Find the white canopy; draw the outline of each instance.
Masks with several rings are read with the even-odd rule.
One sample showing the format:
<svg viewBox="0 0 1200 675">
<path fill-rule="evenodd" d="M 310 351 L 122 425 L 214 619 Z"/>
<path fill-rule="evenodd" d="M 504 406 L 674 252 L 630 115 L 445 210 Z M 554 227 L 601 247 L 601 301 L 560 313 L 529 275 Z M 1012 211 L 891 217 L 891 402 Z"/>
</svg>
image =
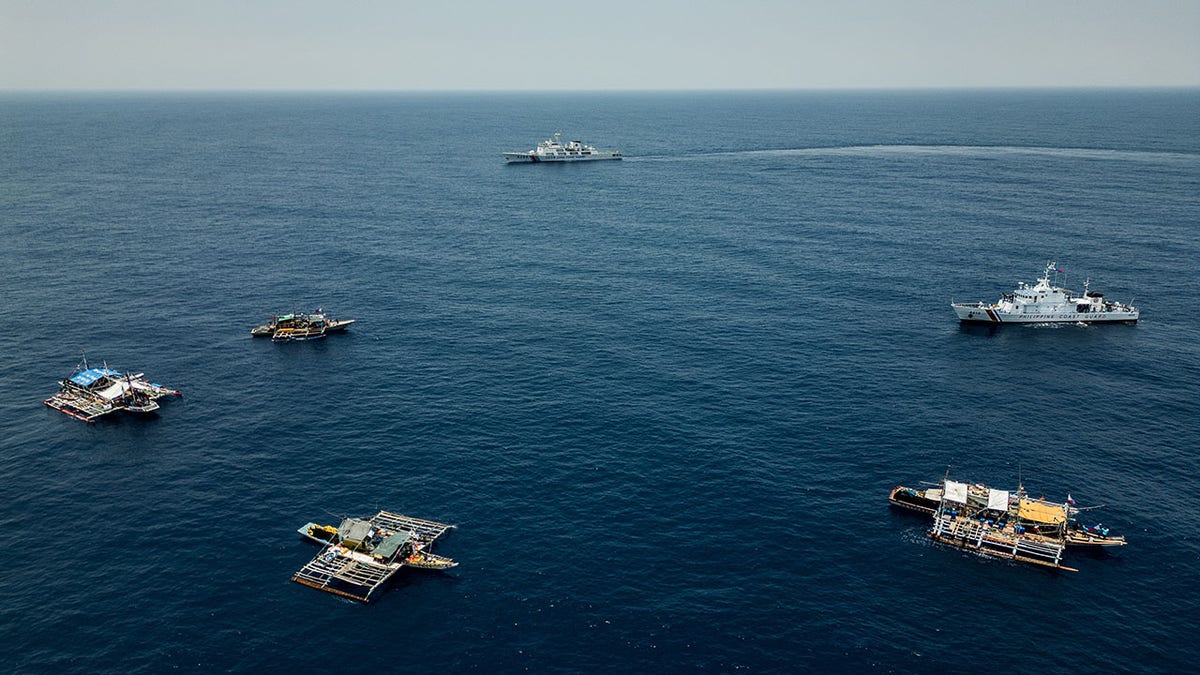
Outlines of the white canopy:
<svg viewBox="0 0 1200 675">
<path fill-rule="evenodd" d="M 1009 491 L 993 489 L 989 489 L 988 502 L 988 509 L 1007 512 L 1009 503 Z"/>
<path fill-rule="evenodd" d="M 967 504 L 967 494 L 968 484 L 951 481 L 946 481 L 945 483 L 943 500 Z"/>
<path fill-rule="evenodd" d="M 119 380 L 97 393 L 98 395 L 108 400 L 112 400 L 122 396 L 128 391 L 128 383 L 124 380 Z"/>
</svg>

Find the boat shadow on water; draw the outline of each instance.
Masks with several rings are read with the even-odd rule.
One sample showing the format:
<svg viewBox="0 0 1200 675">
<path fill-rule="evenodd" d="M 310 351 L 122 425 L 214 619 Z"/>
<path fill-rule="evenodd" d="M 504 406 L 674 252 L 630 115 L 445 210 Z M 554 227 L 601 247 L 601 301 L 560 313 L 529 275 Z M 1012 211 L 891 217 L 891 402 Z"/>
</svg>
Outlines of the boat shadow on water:
<svg viewBox="0 0 1200 675">
<path fill-rule="evenodd" d="M 958 327 L 960 333 L 970 335 L 986 337 L 995 337 L 1001 329 L 999 325 L 991 324 L 982 324 L 960 323 Z"/>
<path fill-rule="evenodd" d="M 1089 323 L 1077 322 L 1002 324 L 994 324 L 972 323 L 963 322 L 958 325 L 958 330 L 962 334 L 984 337 L 996 337 L 1003 334 L 1012 334 L 1024 330 L 1094 330 L 1098 326 Z"/>
</svg>

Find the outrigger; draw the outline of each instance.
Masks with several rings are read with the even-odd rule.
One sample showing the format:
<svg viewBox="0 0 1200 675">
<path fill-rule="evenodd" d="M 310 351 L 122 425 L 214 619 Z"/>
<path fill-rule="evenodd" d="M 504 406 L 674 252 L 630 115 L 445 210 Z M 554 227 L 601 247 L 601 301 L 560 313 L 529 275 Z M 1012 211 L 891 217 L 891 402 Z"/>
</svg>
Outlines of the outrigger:
<svg viewBox="0 0 1200 675">
<path fill-rule="evenodd" d="M 296 312 L 273 316 L 269 322 L 251 329 L 251 334 L 255 337 L 270 337 L 275 341 L 310 340 L 324 338 L 328 333 L 345 331 L 356 320 L 334 320 L 327 317 L 319 307 L 313 314 Z"/>
<path fill-rule="evenodd" d="M 440 570 L 457 566 L 457 562 L 429 551 L 435 541 L 454 526 L 447 524 L 414 518 L 386 511 L 381 511 L 369 518 L 344 518 L 337 528 L 310 522 L 298 530 L 302 536 L 323 546 L 321 552 L 291 577 L 293 581 L 337 595 L 369 603 L 373 593 L 403 567 Z"/>
<path fill-rule="evenodd" d="M 106 364 L 98 368 L 89 368 L 85 356 L 82 362 L 71 376 L 59 382 L 60 391 L 44 401 L 44 404 L 74 418 L 90 423 L 105 415 L 122 410 L 137 413 L 147 413 L 155 411 L 159 408 L 158 400 L 170 396 L 183 396 L 180 392 L 144 379 L 144 373 L 122 373 L 108 368 Z"/>
<path fill-rule="evenodd" d="M 1111 534 L 1109 529 L 1100 523 L 1085 525 L 1078 520 L 1082 512 L 1097 509 L 1101 506 L 1077 507 L 1069 494 L 1065 503 L 1030 498 L 1022 485 L 1014 492 L 1009 492 L 1009 513 L 1021 519 L 1021 524 L 1035 531 L 1056 529 L 1054 522 L 1038 522 L 1035 518 L 1040 516 L 1056 520 L 1060 511 L 1068 514 L 1064 528 L 1066 546 L 1073 548 L 1102 548 L 1124 546 L 1127 542 L 1124 535 Z M 937 512 L 944 493 L 944 483 L 939 483 L 932 487 L 914 488 L 901 485 L 892 489 L 889 495 L 889 502 L 896 507 L 934 516 Z M 981 484 L 968 486 L 967 501 L 962 510 L 974 513 L 986 508 L 991 489 Z"/>
<path fill-rule="evenodd" d="M 927 534 L 935 541 L 983 555 L 1069 571 L 1078 571 L 1061 563 L 1066 545 L 1065 528 L 1068 517 L 1067 509 L 1024 498 L 1018 498 L 1015 509 L 1010 511 L 1010 493 L 1005 490 L 987 489 L 986 503 L 979 508 L 971 508 L 968 484 L 945 480 L 934 518 L 934 524 Z"/>
</svg>

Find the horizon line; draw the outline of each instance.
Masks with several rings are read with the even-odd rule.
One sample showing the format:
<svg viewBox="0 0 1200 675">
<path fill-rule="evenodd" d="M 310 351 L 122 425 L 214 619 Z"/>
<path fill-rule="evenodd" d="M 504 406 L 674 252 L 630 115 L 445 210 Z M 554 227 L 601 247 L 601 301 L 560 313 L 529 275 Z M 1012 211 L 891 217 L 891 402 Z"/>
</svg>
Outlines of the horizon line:
<svg viewBox="0 0 1200 675">
<path fill-rule="evenodd" d="M 262 87 L 214 88 L 192 87 L 168 88 L 138 87 L 110 88 L 0 88 L 0 94 L 148 94 L 152 93 L 197 94 L 211 93 L 224 94 L 522 94 L 547 95 L 570 94 L 615 94 L 642 93 L 646 94 L 703 93 L 878 92 L 1012 91 L 1097 91 L 1200 90 L 1200 83 L 1193 84 L 1095 85 L 971 85 L 877 86 L 785 87 L 688 88 L 622 88 L 600 89 L 562 89 L 556 90 L 512 88 L 306 88 Z"/>
</svg>

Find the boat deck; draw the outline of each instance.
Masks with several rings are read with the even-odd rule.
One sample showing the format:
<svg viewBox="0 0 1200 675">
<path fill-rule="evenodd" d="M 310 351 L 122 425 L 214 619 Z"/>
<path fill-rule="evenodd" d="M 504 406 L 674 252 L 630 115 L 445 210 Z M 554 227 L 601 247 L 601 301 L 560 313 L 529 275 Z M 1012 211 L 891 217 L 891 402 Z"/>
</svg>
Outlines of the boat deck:
<svg viewBox="0 0 1200 675">
<path fill-rule="evenodd" d="M 309 340 L 324 338 L 326 335 L 326 327 L 318 328 L 282 328 L 275 331 L 272 335 L 272 340 L 276 341 Z"/>
<path fill-rule="evenodd" d="M 998 528 L 973 519 L 939 514 L 929 534 L 930 538 L 936 541 L 982 554 L 1037 565 L 1070 571 L 1078 571 L 1061 564 L 1065 545 L 1063 540 L 1031 534 L 1017 534 L 1009 528 Z"/>
<path fill-rule="evenodd" d="M 321 553 L 293 575 L 292 580 L 298 583 L 341 596 L 369 603 L 371 595 L 397 571 L 403 566 L 402 564 L 382 565 L 371 561 L 368 556 L 351 552 L 335 544 L 326 547 Z"/>
<path fill-rule="evenodd" d="M 92 398 L 79 396 L 66 392 L 62 392 L 45 400 L 44 404 L 72 417 L 93 424 L 97 418 L 117 410 L 110 404 L 106 404 Z"/>
<path fill-rule="evenodd" d="M 377 515 L 370 519 L 371 523 L 389 530 L 408 532 L 412 534 L 419 549 L 423 549 L 454 527 L 453 525 L 420 519 L 381 510 Z"/>
<path fill-rule="evenodd" d="M 134 405 L 123 399 L 110 400 L 80 388 L 72 386 L 64 386 L 62 390 L 45 400 L 44 404 L 67 415 L 92 424 L 100 417 L 122 410 L 140 413 L 154 412 L 160 408 L 157 399 L 169 396 L 181 396 L 180 392 L 155 384 L 138 380 L 131 386 L 146 397 Z"/>
</svg>

